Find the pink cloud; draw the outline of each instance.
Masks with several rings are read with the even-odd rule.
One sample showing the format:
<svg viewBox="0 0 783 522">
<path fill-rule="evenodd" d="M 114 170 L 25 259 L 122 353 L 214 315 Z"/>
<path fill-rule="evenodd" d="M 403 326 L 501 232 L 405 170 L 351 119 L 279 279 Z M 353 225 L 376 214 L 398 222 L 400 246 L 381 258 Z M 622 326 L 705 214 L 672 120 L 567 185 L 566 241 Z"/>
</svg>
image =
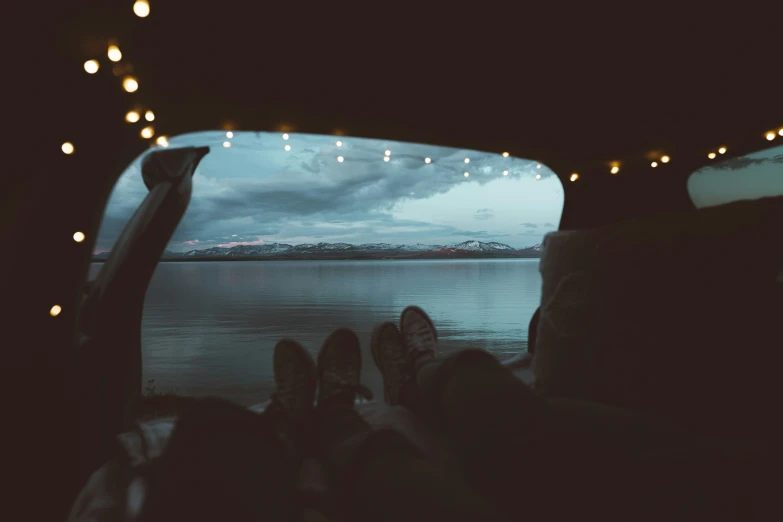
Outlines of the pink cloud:
<svg viewBox="0 0 783 522">
<path fill-rule="evenodd" d="M 191 240 L 183 242 L 182 244 L 187 245 L 194 245 L 199 243 L 200 241 L 197 239 L 193 240 Z"/>
<path fill-rule="evenodd" d="M 216 246 L 221 247 L 230 248 L 235 246 L 244 245 L 259 245 L 264 244 L 264 240 L 260 238 L 256 239 L 258 240 L 252 241 L 234 241 L 226 243 L 219 244 Z"/>
</svg>

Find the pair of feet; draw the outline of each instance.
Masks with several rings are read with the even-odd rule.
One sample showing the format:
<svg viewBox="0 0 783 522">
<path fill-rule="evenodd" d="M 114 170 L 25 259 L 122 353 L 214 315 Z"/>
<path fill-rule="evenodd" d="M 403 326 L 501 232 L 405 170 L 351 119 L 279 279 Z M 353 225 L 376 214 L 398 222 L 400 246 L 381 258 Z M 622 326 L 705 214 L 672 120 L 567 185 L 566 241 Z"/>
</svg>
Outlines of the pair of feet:
<svg viewBox="0 0 783 522">
<path fill-rule="evenodd" d="M 373 395 L 361 382 L 361 359 L 360 340 L 351 329 L 341 328 L 329 335 L 322 345 L 316 363 L 302 345 L 292 339 L 284 339 L 276 345 L 274 353 L 274 370 L 276 390 L 273 400 L 284 407 L 292 418 L 305 418 L 310 414 L 316 401 L 316 387 L 318 404 L 336 404 L 353 405 L 357 395 L 369 400 Z M 403 388 L 414 383 L 416 372 L 422 363 L 435 357 L 437 348 L 437 332 L 431 320 L 424 311 L 417 307 L 411 306 L 402 311 L 399 328 L 392 322 L 384 322 L 374 329 L 371 342 L 373 360 L 383 376 L 385 401 L 393 405 L 399 404 Z"/>
</svg>

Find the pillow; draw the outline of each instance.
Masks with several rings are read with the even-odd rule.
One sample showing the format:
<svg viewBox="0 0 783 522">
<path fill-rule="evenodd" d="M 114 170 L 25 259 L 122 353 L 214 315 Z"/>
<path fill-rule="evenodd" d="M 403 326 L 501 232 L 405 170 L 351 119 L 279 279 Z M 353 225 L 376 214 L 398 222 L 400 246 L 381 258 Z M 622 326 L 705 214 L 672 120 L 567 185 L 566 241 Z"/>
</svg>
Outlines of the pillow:
<svg viewBox="0 0 783 522">
<path fill-rule="evenodd" d="M 780 300 L 775 300 L 776 279 L 783 262 L 783 197 L 738 202 L 698 210 L 629 221 L 598 229 L 554 232 L 545 237 L 540 268 L 543 279 L 541 309 L 533 367 L 537 389 L 546 395 L 590 400 L 647 411 L 698 430 L 735 438 L 771 437 L 777 403 L 781 397 L 778 384 L 783 340 L 779 324 L 783 316 Z"/>
</svg>

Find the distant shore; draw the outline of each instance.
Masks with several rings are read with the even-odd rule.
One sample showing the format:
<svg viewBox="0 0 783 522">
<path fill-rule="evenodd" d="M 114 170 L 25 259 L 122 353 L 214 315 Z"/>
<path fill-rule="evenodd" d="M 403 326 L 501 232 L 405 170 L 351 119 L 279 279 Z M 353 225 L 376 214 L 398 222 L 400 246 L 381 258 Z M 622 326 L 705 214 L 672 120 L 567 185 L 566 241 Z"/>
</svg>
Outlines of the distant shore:
<svg viewBox="0 0 783 522">
<path fill-rule="evenodd" d="M 449 256 L 428 256 L 424 255 L 414 256 L 379 257 L 375 256 L 323 256 L 275 257 L 271 256 L 261 257 L 179 257 L 161 257 L 158 262 L 218 262 L 241 261 L 338 261 L 401 260 L 451 260 L 474 259 L 539 259 L 541 256 L 512 255 L 460 254 Z M 101 263 L 105 262 L 106 258 L 93 257 L 92 262 Z"/>
</svg>

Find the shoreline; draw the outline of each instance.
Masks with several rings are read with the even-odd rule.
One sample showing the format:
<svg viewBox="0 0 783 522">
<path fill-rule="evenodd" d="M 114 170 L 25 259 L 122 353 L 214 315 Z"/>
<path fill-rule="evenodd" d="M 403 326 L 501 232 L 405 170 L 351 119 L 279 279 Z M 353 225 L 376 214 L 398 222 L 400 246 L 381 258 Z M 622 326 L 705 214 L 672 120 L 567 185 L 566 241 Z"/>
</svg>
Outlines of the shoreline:
<svg viewBox="0 0 783 522">
<path fill-rule="evenodd" d="M 302 257 L 229 257 L 207 258 L 159 258 L 158 263 L 171 262 L 200 262 L 263 261 L 409 261 L 426 260 L 433 261 L 456 260 L 479 260 L 508 259 L 540 259 L 540 256 L 513 256 L 459 255 L 461 256 L 437 257 L 436 256 L 394 257 L 356 256 L 344 257 L 340 256 L 328 257 L 324 256 Z M 107 258 L 94 258 L 90 262 L 99 263 L 107 262 Z"/>
</svg>

